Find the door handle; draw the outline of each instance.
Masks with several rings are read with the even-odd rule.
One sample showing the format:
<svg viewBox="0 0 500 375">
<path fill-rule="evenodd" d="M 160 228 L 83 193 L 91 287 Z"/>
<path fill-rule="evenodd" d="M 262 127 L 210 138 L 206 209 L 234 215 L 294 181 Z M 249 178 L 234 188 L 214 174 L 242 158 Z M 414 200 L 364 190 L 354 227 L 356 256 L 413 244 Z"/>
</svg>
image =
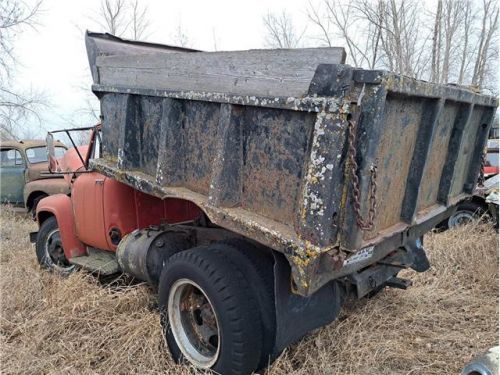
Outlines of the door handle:
<svg viewBox="0 0 500 375">
<path fill-rule="evenodd" d="M 95 182 L 96 185 L 103 185 L 104 181 L 104 179 L 96 179 Z"/>
</svg>

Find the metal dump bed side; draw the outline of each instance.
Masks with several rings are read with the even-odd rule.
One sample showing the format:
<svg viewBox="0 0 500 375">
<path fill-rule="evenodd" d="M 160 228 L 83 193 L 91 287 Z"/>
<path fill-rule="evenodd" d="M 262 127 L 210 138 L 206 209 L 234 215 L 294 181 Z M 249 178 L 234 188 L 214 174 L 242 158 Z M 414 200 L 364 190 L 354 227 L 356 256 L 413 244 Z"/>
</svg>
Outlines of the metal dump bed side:
<svg viewBox="0 0 500 375">
<path fill-rule="evenodd" d="M 345 54 L 341 48 L 257 51 L 157 55 L 134 54 L 117 56 L 102 54 L 90 61 L 94 76 L 93 91 L 100 97 L 103 120 L 103 157 L 91 162 L 96 170 L 152 195 L 190 200 L 203 209 L 212 222 L 257 241 L 286 255 L 299 294 L 306 295 L 313 293 L 329 280 L 347 275 L 379 260 L 395 249 L 406 246 L 453 212 L 454 203 L 471 193 L 479 172 L 481 155 L 497 104 L 496 99 L 456 87 L 431 84 L 383 72 L 354 69 L 344 64 Z M 368 215 L 374 168 L 377 210 L 371 230 L 362 230 L 357 222 Z M 352 190 L 354 172 L 359 179 L 359 211 L 355 211 Z M 349 156 L 355 157 L 358 167 L 349 162 Z"/>
</svg>

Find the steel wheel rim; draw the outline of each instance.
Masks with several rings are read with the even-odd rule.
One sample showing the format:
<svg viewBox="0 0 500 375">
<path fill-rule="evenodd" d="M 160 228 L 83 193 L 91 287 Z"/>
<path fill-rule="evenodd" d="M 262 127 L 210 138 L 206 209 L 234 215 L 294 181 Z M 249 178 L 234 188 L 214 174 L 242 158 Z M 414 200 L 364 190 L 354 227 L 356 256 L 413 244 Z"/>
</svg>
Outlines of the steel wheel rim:
<svg viewBox="0 0 500 375">
<path fill-rule="evenodd" d="M 178 346 L 185 358 L 199 368 L 209 368 L 213 366 L 218 359 L 220 351 L 220 332 L 218 320 L 214 310 L 213 305 L 199 285 L 188 279 L 183 278 L 176 281 L 171 288 L 169 294 L 167 311 L 170 324 L 170 328 Z"/>
<path fill-rule="evenodd" d="M 449 227 L 455 227 L 469 223 L 474 220 L 475 217 L 473 213 L 469 211 L 463 210 L 462 211 L 458 211 L 453 215 L 450 217 L 448 223 Z"/>
<path fill-rule="evenodd" d="M 59 229 L 57 228 L 51 231 L 50 231 L 45 242 L 45 249 L 46 257 L 52 264 L 54 268 L 63 271 L 69 271 L 73 269 L 74 265 L 69 264 L 69 263 L 65 256 L 63 251 L 62 242 L 60 238 Z"/>
</svg>

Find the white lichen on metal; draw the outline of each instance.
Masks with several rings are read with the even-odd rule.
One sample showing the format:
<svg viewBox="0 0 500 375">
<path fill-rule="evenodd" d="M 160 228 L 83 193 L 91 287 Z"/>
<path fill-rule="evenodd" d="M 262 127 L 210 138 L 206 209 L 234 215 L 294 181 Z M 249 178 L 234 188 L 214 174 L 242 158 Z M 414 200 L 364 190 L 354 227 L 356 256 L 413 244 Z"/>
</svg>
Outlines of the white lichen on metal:
<svg viewBox="0 0 500 375">
<path fill-rule="evenodd" d="M 122 148 L 119 148 L 117 154 L 117 165 L 119 169 L 123 168 L 124 162 L 124 152 Z"/>
<path fill-rule="evenodd" d="M 315 95 L 300 97 L 260 97 L 252 95 L 242 95 L 214 92 L 192 91 L 145 90 L 138 88 L 130 88 L 102 85 L 93 85 L 93 91 L 98 92 L 118 93 L 151 95 L 161 97 L 166 97 L 176 99 L 193 100 L 244 105 L 275 108 L 284 108 L 297 111 L 318 112 L 337 112 L 339 109 L 339 99 L 332 97 L 319 97 Z"/>
<path fill-rule="evenodd" d="M 316 185 L 324 181 L 326 172 L 332 171 L 334 166 L 330 162 L 322 153 L 321 149 L 322 139 L 325 135 L 326 128 L 327 124 L 331 123 L 334 118 L 334 114 L 323 111 L 318 114 L 314 126 L 313 138 L 310 156 L 303 192 L 303 199 L 302 216 L 304 220 L 308 216 L 323 216 L 325 210 L 323 197 L 318 194 Z M 321 236 L 324 235 L 323 229 L 319 224 L 315 227 Z"/>
</svg>

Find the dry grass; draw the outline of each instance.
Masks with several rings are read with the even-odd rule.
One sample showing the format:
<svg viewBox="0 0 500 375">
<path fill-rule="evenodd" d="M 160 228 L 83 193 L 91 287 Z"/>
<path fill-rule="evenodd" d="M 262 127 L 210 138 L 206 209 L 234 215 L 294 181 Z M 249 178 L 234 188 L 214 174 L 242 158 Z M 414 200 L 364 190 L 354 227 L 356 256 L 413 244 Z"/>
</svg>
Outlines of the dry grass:
<svg viewBox="0 0 500 375">
<path fill-rule="evenodd" d="M 427 236 L 425 241 L 433 269 L 423 274 L 404 271 L 415 283 L 408 291 L 387 290 L 372 299 L 353 302 L 346 306 L 337 321 L 307 337 L 284 353 L 268 370 L 268 374 L 456 374 L 473 355 L 498 343 L 498 237 L 489 227 L 473 225 L 466 228 Z M 145 285 L 126 285 L 123 281 L 104 285 L 92 277 L 79 272 L 65 279 L 39 269 L 33 249 L 28 240 L 28 232 L 35 229 L 34 222 L 2 207 L 1 220 L 0 284 L 1 294 L 0 338 L 0 373 L 5 374 L 29 373 L 74 374 L 119 374 L 190 373 L 187 369 L 174 365 L 161 340 L 155 293 Z"/>
</svg>

